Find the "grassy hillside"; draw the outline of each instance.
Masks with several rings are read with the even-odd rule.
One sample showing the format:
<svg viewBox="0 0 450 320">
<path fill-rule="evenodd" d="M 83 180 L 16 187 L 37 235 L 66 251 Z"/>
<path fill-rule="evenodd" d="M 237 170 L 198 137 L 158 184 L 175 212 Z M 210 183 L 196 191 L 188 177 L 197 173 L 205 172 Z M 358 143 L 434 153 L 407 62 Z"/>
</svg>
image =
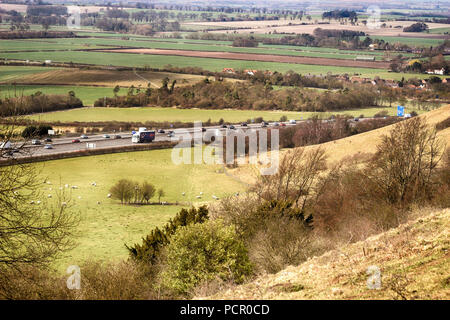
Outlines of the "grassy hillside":
<svg viewBox="0 0 450 320">
<path fill-rule="evenodd" d="M 315 257 L 296 267 L 289 267 L 276 274 L 263 276 L 248 284 L 227 290 L 212 297 L 216 299 L 448 299 L 450 295 L 450 278 L 448 272 L 450 268 L 449 250 L 450 244 L 450 209 L 438 210 L 422 209 L 414 212 L 415 217 L 409 222 L 387 232 L 369 238 L 364 241 L 344 246 L 337 250 L 330 251 L 319 257 Z M 366 271 L 372 266 L 378 267 L 381 273 L 381 287 L 377 289 L 369 289 L 367 283 L 369 276 Z"/>
<path fill-rule="evenodd" d="M 345 157 L 363 153 L 372 153 L 376 151 L 376 147 L 382 136 L 387 134 L 391 130 L 392 126 L 389 126 L 382 128 L 346 138 L 325 143 L 320 146 L 325 148 L 331 161 L 339 161 Z M 433 126 L 447 118 L 450 113 L 450 105 L 445 106 L 440 108 L 426 113 L 422 115 L 427 121 L 427 123 Z M 438 133 L 440 137 L 450 145 L 450 128 L 443 130 Z M 314 148 L 317 146 L 311 146 L 307 148 Z"/>
<path fill-rule="evenodd" d="M 49 181 L 51 184 L 42 184 L 42 199 L 35 199 L 45 201 L 49 194 L 55 198 L 60 186 L 71 196 L 72 209 L 81 216 L 81 224 L 77 227 L 76 247 L 57 261 L 56 266 L 64 270 L 71 264 L 80 264 L 87 259 L 115 261 L 127 258 L 125 244 L 132 245 L 148 234 L 154 227 L 163 225 L 183 207 L 188 207 L 192 204 L 197 205 L 205 201 L 213 200 L 212 195 L 219 197 L 242 190 L 243 186 L 220 171 L 221 166 L 185 164 L 177 165 L 172 162 L 171 149 L 137 152 L 131 152 L 49 161 L 36 165 L 41 171 L 42 181 Z M 141 182 L 147 181 L 164 190 L 166 195 L 160 200 L 172 203 L 179 202 L 179 205 L 151 205 L 145 206 L 121 205 L 119 201 L 107 198 L 110 187 L 123 177 Z M 201 200 L 195 197 L 203 192 Z M 159 201 L 156 195 L 151 201 Z M 79 187 L 72 190 L 72 186 Z"/>
</svg>

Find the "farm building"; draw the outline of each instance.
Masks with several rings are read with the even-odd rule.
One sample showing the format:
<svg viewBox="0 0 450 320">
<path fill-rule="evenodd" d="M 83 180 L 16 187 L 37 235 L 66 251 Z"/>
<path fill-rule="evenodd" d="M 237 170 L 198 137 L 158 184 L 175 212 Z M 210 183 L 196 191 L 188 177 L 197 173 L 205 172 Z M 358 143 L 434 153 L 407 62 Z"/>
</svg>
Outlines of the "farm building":
<svg viewBox="0 0 450 320">
<path fill-rule="evenodd" d="M 375 56 L 358 56 L 354 59 L 357 61 L 375 61 Z"/>
<path fill-rule="evenodd" d="M 233 73 L 234 75 L 235 71 L 233 68 L 223 68 L 223 71 L 221 72 L 228 73 Z"/>
</svg>

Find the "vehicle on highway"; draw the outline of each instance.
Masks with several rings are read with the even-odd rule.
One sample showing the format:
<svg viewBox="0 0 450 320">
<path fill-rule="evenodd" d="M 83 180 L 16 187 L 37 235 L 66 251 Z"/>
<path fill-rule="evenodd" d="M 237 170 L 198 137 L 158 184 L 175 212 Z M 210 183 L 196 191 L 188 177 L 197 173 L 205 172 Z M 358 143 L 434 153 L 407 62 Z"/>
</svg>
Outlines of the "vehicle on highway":
<svg viewBox="0 0 450 320">
<path fill-rule="evenodd" d="M 296 120 L 292 119 L 288 121 L 290 122 L 288 123 L 292 124 L 296 124 Z"/>
<path fill-rule="evenodd" d="M 202 127 L 202 132 L 206 132 L 206 128 Z"/>
<path fill-rule="evenodd" d="M 287 125 L 285 123 L 281 123 L 280 126 L 284 126 L 283 127 Z"/>
<path fill-rule="evenodd" d="M 261 122 L 261 127 L 267 127 L 267 125 L 264 121 L 262 124 Z"/>
<path fill-rule="evenodd" d="M 104 133 L 103 138 L 108 139 L 110 138 L 110 135 L 106 134 L 105 135 Z"/>
<path fill-rule="evenodd" d="M 355 117 L 354 120 L 356 122 L 360 121 L 359 120 L 359 118 Z"/>
<path fill-rule="evenodd" d="M 173 137 L 176 135 L 172 132 L 169 132 L 167 136 L 168 137 Z"/>
<path fill-rule="evenodd" d="M 114 135 L 114 139 L 120 139 L 123 138 L 119 135 Z"/>
<path fill-rule="evenodd" d="M 82 139 L 88 139 L 88 136 L 84 134 L 83 134 L 79 137 Z"/>
<path fill-rule="evenodd" d="M 44 148 L 47 149 L 53 149 L 53 145 L 51 144 L 45 144 Z"/>
<path fill-rule="evenodd" d="M 41 141 L 36 139 L 34 139 L 31 141 L 32 145 L 40 145 L 41 143 Z"/>
<path fill-rule="evenodd" d="M 279 123 L 278 122 L 274 122 L 273 125 L 274 126 L 279 126 Z"/>
<path fill-rule="evenodd" d="M 227 126 L 228 125 L 224 124 L 220 127 L 225 128 L 227 128 Z"/>
<path fill-rule="evenodd" d="M 229 129 L 234 130 L 235 130 L 234 124 L 233 126 L 232 124 L 229 128 Z"/>
<path fill-rule="evenodd" d="M 248 123 L 243 122 L 242 124 L 241 122 L 241 126 L 245 126 L 246 128 L 247 124 Z"/>
<path fill-rule="evenodd" d="M 47 138 L 43 141 L 48 142 L 52 142 L 52 139 L 51 138 Z"/>
<path fill-rule="evenodd" d="M 160 129 L 159 128 L 158 133 L 163 133 L 161 134 L 165 133 L 165 130 L 161 129 Z"/>
<path fill-rule="evenodd" d="M 78 139 L 74 139 L 73 138 L 72 143 L 80 143 L 80 140 Z"/>
<path fill-rule="evenodd" d="M 156 132 L 155 130 L 148 130 L 145 128 L 139 128 L 139 132 L 132 135 L 132 143 L 148 143 L 152 142 L 155 138 Z"/>
</svg>

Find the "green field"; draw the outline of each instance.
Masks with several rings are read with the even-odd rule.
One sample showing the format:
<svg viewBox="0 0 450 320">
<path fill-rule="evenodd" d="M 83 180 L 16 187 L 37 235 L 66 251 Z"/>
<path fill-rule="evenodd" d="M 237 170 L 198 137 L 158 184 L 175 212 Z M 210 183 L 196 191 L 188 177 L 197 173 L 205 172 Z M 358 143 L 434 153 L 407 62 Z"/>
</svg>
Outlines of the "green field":
<svg viewBox="0 0 450 320">
<path fill-rule="evenodd" d="M 71 264 L 79 265 L 86 259 L 103 260 L 114 260 L 126 258 L 127 252 L 124 244 L 132 245 L 149 233 L 152 228 L 163 225 L 183 206 L 167 205 L 133 206 L 121 205 L 118 201 L 106 198 L 111 184 L 122 178 L 127 178 L 142 182 L 144 180 L 152 183 L 158 188 L 163 188 L 167 195 L 160 200 L 172 203 L 179 202 L 188 207 L 190 203 L 199 205 L 198 201 L 212 201 L 212 195 L 220 197 L 243 189 L 243 185 L 220 172 L 221 166 L 173 164 L 171 157 L 172 149 L 150 151 L 133 152 L 50 161 L 35 165 L 42 170 L 41 177 L 52 183 L 42 185 L 43 200 L 50 194 L 55 195 L 60 186 L 71 195 L 73 209 L 81 216 L 81 223 L 77 232 L 77 247 L 56 262 L 56 266 L 64 271 Z M 203 191 L 202 199 L 195 198 Z M 79 189 L 70 189 L 74 184 Z M 152 201 L 158 201 L 156 196 Z M 69 183 L 69 188 L 64 187 Z M 94 181 L 96 186 L 91 185 Z"/>
<path fill-rule="evenodd" d="M 93 106 L 94 102 L 98 99 L 104 97 L 110 97 L 114 96 L 113 92 L 113 88 L 103 87 L 75 86 L 62 86 L 50 85 L 46 86 L 38 85 L 0 85 L 0 98 L 9 97 L 20 96 L 24 96 L 33 94 L 38 91 L 40 91 L 45 94 L 66 95 L 70 91 L 74 91 L 76 96 L 82 100 L 84 106 Z"/>
<path fill-rule="evenodd" d="M 346 114 L 352 116 L 358 116 L 362 114 L 367 117 L 369 117 L 383 110 L 387 110 L 390 115 L 396 115 L 396 108 L 367 108 L 335 112 L 323 112 L 319 113 L 311 112 L 262 111 L 248 110 L 214 110 L 192 109 L 160 108 L 161 107 L 141 107 L 137 108 L 85 108 L 32 115 L 28 118 L 49 122 L 72 122 L 76 121 L 83 122 L 119 121 L 134 122 L 157 121 L 155 122 L 172 121 L 189 122 L 200 121 L 205 122 L 209 119 L 217 123 L 221 118 L 228 122 L 236 123 L 259 117 L 263 117 L 265 120 L 278 121 L 281 116 L 285 115 L 290 119 L 306 119 L 316 115 L 326 118 L 334 114 Z"/>
<path fill-rule="evenodd" d="M 185 67 L 198 67 L 212 71 L 222 71 L 224 67 L 234 68 L 235 70 L 246 69 L 268 70 L 282 72 L 286 72 L 291 70 L 301 74 L 320 74 L 324 75 L 330 72 L 333 74 L 359 74 L 364 77 L 372 77 L 379 76 L 385 79 L 391 79 L 400 80 L 402 77 L 407 78 L 415 77 L 420 78 L 426 78 L 429 76 L 422 74 L 391 73 L 386 70 L 380 69 L 330 66 L 286 63 L 223 59 L 187 57 L 164 55 L 131 54 L 121 53 L 92 52 L 74 51 L 54 51 L 52 52 L 31 52 L 9 53 L 0 53 L 0 58 L 41 61 L 49 59 L 55 62 L 69 62 L 89 64 L 96 64 L 117 66 L 163 68 L 168 66 Z"/>
<path fill-rule="evenodd" d="M 50 67 L 46 68 L 35 66 L 19 66 L 21 67 L 13 66 L 0 66 L 0 82 L 12 82 L 20 80 L 22 77 L 33 74 L 54 70 L 57 68 L 52 68 Z"/>
<path fill-rule="evenodd" d="M 244 53 L 267 54 L 300 56 L 330 58 L 347 59 L 354 59 L 359 55 L 375 55 L 378 61 L 383 57 L 382 52 L 373 52 L 353 50 L 342 50 L 330 48 L 321 48 L 280 45 L 261 45 L 256 48 L 233 47 L 231 41 L 214 41 L 202 40 L 180 39 L 137 38 L 130 38 L 130 40 L 114 39 L 113 43 L 109 38 L 64 38 L 60 39 L 30 40 L 2 40 L 0 52 L 17 51 L 65 50 L 89 49 L 114 46 L 165 49 L 172 49 L 202 51 L 229 52 Z"/>
<path fill-rule="evenodd" d="M 376 39 L 381 39 L 385 41 L 385 42 L 394 43 L 399 43 L 408 45 L 413 46 L 423 46 L 421 47 L 437 46 L 443 42 L 444 40 L 440 39 L 424 38 L 402 37 L 382 36 L 371 36 L 371 38 Z M 366 37 L 362 37 L 362 39 L 364 38 Z"/>
</svg>

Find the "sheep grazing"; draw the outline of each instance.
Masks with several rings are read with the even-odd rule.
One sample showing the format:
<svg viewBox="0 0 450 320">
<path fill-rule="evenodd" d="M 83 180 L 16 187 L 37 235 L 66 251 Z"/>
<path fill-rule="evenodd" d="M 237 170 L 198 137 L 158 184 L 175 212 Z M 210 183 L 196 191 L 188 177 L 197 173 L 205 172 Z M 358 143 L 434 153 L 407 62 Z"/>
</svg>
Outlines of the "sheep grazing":
<svg viewBox="0 0 450 320">
<path fill-rule="evenodd" d="M 111 198 L 112 195 L 109 193 L 107 196 L 107 198 Z"/>
<path fill-rule="evenodd" d="M 31 199 L 30 204 L 34 204 L 34 201 L 32 200 Z"/>
<path fill-rule="evenodd" d="M 220 200 L 218 199 L 220 198 L 214 195 L 212 195 L 212 198 L 216 200 Z"/>
<path fill-rule="evenodd" d="M 61 205 L 62 206 L 66 206 L 68 204 L 66 202 L 62 202 Z"/>
<path fill-rule="evenodd" d="M 196 196 L 197 199 L 201 199 L 201 196 Z"/>
<path fill-rule="evenodd" d="M 50 185 L 52 183 L 49 181 L 45 182 Z"/>
<path fill-rule="evenodd" d="M 74 185 L 73 187 L 72 185 L 72 189 L 78 189 L 78 186 Z"/>
<path fill-rule="evenodd" d="M 50 194 L 48 194 L 48 198 L 52 198 L 52 195 Z"/>
<path fill-rule="evenodd" d="M 35 202 L 38 204 L 40 204 L 42 202 L 39 200 Z"/>
<path fill-rule="evenodd" d="M 97 185 L 96 182 L 94 182 L 90 185 L 95 186 Z"/>
<path fill-rule="evenodd" d="M 65 188 L 68 188 L 70 186 L 67 184 L 65 184 Z"/>
<path fill-rule="evenodd" d="M 203 192 L 198 193 L 201 195 L 203 195 Z"/>
<path fill-rule="evenodd" d="M 78 196 L 78 199 L 81 199 L 81 196 Z"/>
<path fill-rule="evenodd" d="M 184 193 L 183 191 L 182 196 L 185 196 L 185 192 Z"/>
</svg>

